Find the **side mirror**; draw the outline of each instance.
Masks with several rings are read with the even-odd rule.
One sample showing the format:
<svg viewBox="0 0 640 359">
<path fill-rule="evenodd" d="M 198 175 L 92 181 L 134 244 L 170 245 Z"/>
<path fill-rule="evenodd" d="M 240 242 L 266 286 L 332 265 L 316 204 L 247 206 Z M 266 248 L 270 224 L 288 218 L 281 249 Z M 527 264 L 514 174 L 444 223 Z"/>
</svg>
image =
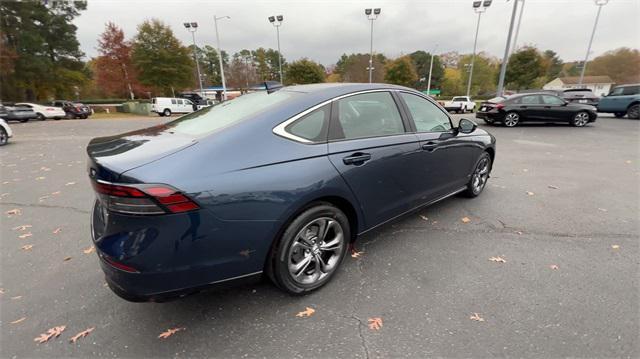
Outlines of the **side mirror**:
<svg viewBox="0 0 640 359">
<path fill-rule="evenodd" d="M 471 133 L 476 130 L 477 126 L 478 125 L 474 122 L 468 119 L 462 118 L 459 122 L 458 127 L 458 131 L 461 133 L 467 134 Z"/>
</svg>

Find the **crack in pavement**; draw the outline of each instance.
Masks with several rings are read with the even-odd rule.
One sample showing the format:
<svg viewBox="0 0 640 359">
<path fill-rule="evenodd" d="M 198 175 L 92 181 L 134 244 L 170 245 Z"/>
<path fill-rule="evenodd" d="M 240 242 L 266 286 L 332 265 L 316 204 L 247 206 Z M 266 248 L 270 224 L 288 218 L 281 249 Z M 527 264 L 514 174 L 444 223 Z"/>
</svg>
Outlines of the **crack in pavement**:
<svg viewBox="0 0 640 359">
<path fill-rule="evenodd" d="M 425 228 L 427 227 L 413 227 L 407 226 L 404 228 L 393 231 L 392 234 L 401 233 L 412 231 L 416 232 L 427 231 L 449 232 L 467 234 L 479 233 L 486 234 L 490 233 L 509 234 L 519 234 L 513 231 L 517 227 L 507 227 L 503 230 L 494 226 L 489 230 L 485 229 L 465 230 L 437 227 Z M 599 237 L 612 238 L 628 238 L 637 236 L 636 234 L 618 233 L 567 233 L 555 232 L 533 231 L 529 231 L 521 228 L 522 235 L 536 235 L 547 236 L 555 238 L 595 238 Z"/>
<path fill-rule="evenodd" d="M 345 318 L 350 319 L 355 319 L 358 323 L 358 334 L 361 340 L 361 345 L 366 359 L 369 359 L 369 351 L 363 331 L 363 327 L 365 327 L 365 325 L 361 319 L 356 316 L 352 314 L 353 315 L 347 316 L 345 316 Z"/>
<path fill-rule="evenodd" d="M 84 214 L 89 214 L 90 212 L 91 211 L 80 209 L 75 207 L 67 206 L 56 205 L 38 204 L 32 204 L 13 202 L 0 202 L 0 205 L 8 205 L 26 207 L 38 208 L 59 209 L 64 209 L 73 211 Z"/>
</svg>

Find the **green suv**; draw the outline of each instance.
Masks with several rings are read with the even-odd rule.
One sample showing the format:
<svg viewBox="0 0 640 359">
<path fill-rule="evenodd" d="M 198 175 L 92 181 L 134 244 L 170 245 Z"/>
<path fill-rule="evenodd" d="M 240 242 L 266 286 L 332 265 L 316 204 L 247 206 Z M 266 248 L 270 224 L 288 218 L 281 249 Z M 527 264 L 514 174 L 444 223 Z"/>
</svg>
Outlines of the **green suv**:
<svg viewBox="0 0 640 359">
<path fill-rule="evenodd" d="M 630 84 L 628 85 L 623 85 L 613 88 L 607 96 L 601 98 L 597 106 L 598 112 L 613 113 L 616 117 L 620 118 L 626 115 L 630 118 L 635 119 L 640 119 L 640 84 Z"/>
</svg>

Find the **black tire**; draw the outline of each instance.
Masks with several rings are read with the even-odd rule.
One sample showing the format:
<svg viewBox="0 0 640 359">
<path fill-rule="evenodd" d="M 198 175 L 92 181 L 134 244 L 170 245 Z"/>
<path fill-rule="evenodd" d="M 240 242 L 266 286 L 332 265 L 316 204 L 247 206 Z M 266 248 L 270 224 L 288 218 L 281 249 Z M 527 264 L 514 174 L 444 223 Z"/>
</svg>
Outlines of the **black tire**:
<svg viewBox="0 0 640 359">
<path fill-rule="evenodd" d="M 19 122 L 21 123 L 25 123 L 29 121 L 29 119 L 20 119 Z"/>
<path fill-rule="evenodd" d="M 571 125 L 575 127 L 584 127 L 588 122 L 589 124 L 590 117 L 588 112 L 586 111 L 580 111 L 575 114 L 574 115 L 571 120 Z"/>
<path fill-rule="evenodd" d="M 9 139 L 6 130 L 2 127 L 0 127 L 0 146 L 3 146 L 7 144 Z"/>
<path fill-rule="evenodd" d="M 37 113 L 37 119 L 40 121 L 45 121 L 46 119 L 46 118 L 43 114 L 39 113 Z"/>
<path fill-rule="evenodd" d="M 62 118 L 58 117 L 54 117 L 54 120 L 58 121 L 59 120 Z"/>
<path fill-rule="evenodd" d="M 170 117 L 171 115 L 171 110 L 167 108 L 168 109 L 164 109 L 163 112 L 163 116 L 165 116 Z"/>
<path fill-rule="evenodd" d="M 517 112 L 513 111 L 511 111 L 506 113 L 504 118 L 502 122 L 507 127 L 513 127 L 517 126 L 520 122 L 520 116 Z"/>
<path fill-rule="evenodd" d="M 614 115 L 616 118 L 621 118 L 625 116 L 626 114 L 626 112 L 615 112 Z"/>
<path fill-rule="evenodd" d="M 494 120 L 485 118 L 483 120 L 486 124 L 493 125 L 495 123 Z"/>
<path fill-rule="evenodd" d="M 637 103 L 632 105 L 628 108 L 627 113 L 628 118 L 633 119 L 640 119 L 640 104 Z"/>
<path fill-rule="evenodd" d="M 491 157 L 488 152 L 485 151 L 479 158 L 476 162 L 470 179 L 467 185 L 466 190 L 462 193 L 467 197 L 472 198 L 476 197 L 481 194 L 486 185 L 489 178 L 492 167 Z"/>
<path fill-rule="evenodd" d="M 313 204 L 297 216 L 293 220 L 286 228 L 281 236 L 273 246 L 266 265 L 266 272 L 275 284 L 285 292 L 296 295 L 305 294 L 321 287 L 327 283 L 337 271 L 346 254 L 351 236 L 348 218 L 341 210 L 329 203 L 323 202 L 318 202 Z M 340 249 L 322 251 L 322 245 L 328 236 L 335 236 L 330 242 L 336 241 L 341 232 Z M 326 230 L 323 239 L 318 239 L 317 232 L 321 231 L 320 223 L 325 223 Z M 325 267 L 330 267 L 328 273 L 321 270 L 320 262 L 325 263 Z M 292 274 L 291 270 L 295 271 L 296 265 L 301 266 L 298 275 Z M 312 236 L 316 227 L 316 237 Z M 307 245 L 308 241 L 312 241 L 313 245 Z M 314 280 L 315 275 L 319 276 Z"/>
</svg>

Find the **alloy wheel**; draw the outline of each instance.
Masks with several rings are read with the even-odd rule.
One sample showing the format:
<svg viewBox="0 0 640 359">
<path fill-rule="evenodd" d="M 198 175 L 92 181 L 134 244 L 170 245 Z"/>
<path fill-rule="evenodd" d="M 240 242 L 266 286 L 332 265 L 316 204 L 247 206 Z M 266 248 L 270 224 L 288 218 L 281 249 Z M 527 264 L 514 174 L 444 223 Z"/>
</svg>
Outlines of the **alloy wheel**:
<svg viewBox="0 0 640 359">
<path fill-rule="evenodd" d="M 635 119 L 639 119 L 640 117 L 640 105 L 636 104 L 635 104 L 628 109 L 627 116 L 630 118 Z"/>
<path fill-rule="evenodd" d="M 576 114 L 574 118 L 574 125 L 577 127 L 581 127 L 585 126 L 588 123 L 589 119 L 589 115 L 585 112 L 580 112 Z"/>
<path fill-rule="evenodd" d="M 8 141 L 8 135 L 4 128 L 0 128 L 0 146 L 5 145 Z"/>
<path fill-rule="evenodd" d="M 329 275 L 336 269 L 340 259 L 345 240 L 343 228 L 337 220 L 327 217 L 321 217 L 313 220 L 304 226 L 298 233 L 288 251 L 287 262 L 290 276 L 297 283 L 307 285 L 317 283 Z"/>
<path fill-rule="evenodd" d="M 513 112 L 509 113 L 508 113 L 505 118 L 504 121 L 505 126 L 509 127 L 513 127 L 517 125 L 519 121 L 519 116 L 517 113 Z"/>
<path fill-rule="evenodd" d="M 471 184 L 473 193 L 476 194 L 480 193 L 486 184 L 489 174 L 489 157 L 484 157 L 478 164 L 472 176 Z"/>
</svg>

